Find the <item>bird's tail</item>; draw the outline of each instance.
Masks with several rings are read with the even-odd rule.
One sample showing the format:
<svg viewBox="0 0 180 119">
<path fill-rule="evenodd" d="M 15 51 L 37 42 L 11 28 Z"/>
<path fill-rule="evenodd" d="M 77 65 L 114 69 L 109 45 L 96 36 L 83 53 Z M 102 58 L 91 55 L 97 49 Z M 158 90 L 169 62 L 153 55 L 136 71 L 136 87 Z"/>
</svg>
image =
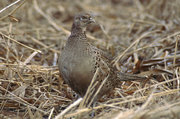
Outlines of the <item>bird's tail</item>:
<svg viewBox="0 0 180 119">
<path fill-rule="evenodd" d="M 122 81 L 132 81 L 141 80 L 145 80 L 148 78 L 145 76 L 141 76 L 133 74 L 126 73 L 118 72 L 117 75 L 118 79 Z"/>
</svg>

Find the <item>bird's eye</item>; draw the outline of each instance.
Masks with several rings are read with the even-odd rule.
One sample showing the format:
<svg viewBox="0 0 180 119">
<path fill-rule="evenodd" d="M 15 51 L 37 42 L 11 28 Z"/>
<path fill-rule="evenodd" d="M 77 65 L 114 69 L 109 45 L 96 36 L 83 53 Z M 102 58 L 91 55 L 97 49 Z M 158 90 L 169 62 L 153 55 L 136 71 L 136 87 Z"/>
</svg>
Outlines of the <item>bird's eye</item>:
<svg viewBox="0 0 180 119">
<path fill-rule="evenodd" d="M 81 22 L 82 20 L 86 20 L 89 19 L 85 16 L 81 16 L 83 17 L 80 17 Z"/>
<path fill-rule="evenodd" d="M 84 20 L 82 19 L 84 18 L 80 17 L 80 21 Z"/>
</svg>

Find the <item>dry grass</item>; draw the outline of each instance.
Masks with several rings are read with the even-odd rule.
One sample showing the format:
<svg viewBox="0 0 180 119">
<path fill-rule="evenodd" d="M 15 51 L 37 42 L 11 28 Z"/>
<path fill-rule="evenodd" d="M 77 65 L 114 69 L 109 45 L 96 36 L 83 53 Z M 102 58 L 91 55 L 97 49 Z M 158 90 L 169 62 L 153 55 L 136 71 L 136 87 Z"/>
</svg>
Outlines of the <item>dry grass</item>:
<svg viewBox="0 0 180 119">
<path fill-rule="evenodd" d="M 37 118 L 53 118 L 60 113 L 60 117 L 90 118 L 89 114 L 95 112 L 94 118 L 103 119 L 107 119 L 111 118 L 115 119 L 128 118 L 144 119 L 167 118 L 180 118 L 180 97 L 179 93 L 180 79 L 179 80 L 180 72 L 180 0 L 175 0 L 171 1 L 167 0 L 111 0 L 102 1 L 98 0 L 78 0 L 74 1 L 68 0 L 23 0 L 1 0 L 0 3 L 0 118 L 28 118 L 32 119 Z M 146 82 L 124 82 L 120 89 L 118 86 L 111 95 L 107 95 L 102 98 L 97 106 L 93 108 L 78 108 L 77 104 L 71 105 L 76 99 L 74 93 L 62 80 L 59 76 L 57 65 L 57 58 L 67 39 L 72 22 L 73 15 L 81 11 L 91 11 L 95 16 L 97 23 L 88 27 L 88 37 L 90 42 L 100 48 L 104 48 L 113 54 L 114 58 L 112 62 L 117 69 L 123 72 L 136 73 L 140 75 L 145 75 L 149 77 Z M 1 10 L 9 5 L 13 6 L 3 10 Z M 12 2 L 17 2 L 14 6 Z"/>
</svg>

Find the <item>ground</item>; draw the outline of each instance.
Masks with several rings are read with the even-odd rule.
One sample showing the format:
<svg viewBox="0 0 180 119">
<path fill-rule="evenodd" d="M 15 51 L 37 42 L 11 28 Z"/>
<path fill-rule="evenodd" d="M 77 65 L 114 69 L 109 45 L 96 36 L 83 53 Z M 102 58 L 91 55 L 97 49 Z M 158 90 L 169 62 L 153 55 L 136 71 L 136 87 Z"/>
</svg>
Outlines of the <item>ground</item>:
<svg viewBox="0 0 180 119">
<path fill-rule="evenodd" d="M 180 101 L 179 88 L 180 84 L 179 80 L 180 72 L 180 1 L 176 0 L 171 1 L 169 0 L 106 0 L 102 1 L 98 0 L 50 0 L 1 0 L 0 3 L 0 118 L 24 119 L 45 118 L 53 118 L 57 116 L 65 118 L 71 117 L 74 118 L 117 119 L 125 118 L 138 119 L 153 119 L 162 118 L 169 119 L 180 118 Z M 112 63 L 119 71 L 148 77 L 146 81 L 122 82 L 122 86 L 115 89 L 112 94 L 108 94 L 100 99 L 95 107 L 91 108 L 84 107 L 80 109 L 78 104 L 65 113 L 61 112 L 67 110 L 78 98 L 76 94 L 63 81 L 59 74 L 57 64 L 57 60 L 62 50 L 69 35 L 74 15 L 85 11 L 91 12 L 95 16 L 96 23 L 88 27 L 87 31 L 89 42 L 97 47 L 112 53 Z"/>
</svg>

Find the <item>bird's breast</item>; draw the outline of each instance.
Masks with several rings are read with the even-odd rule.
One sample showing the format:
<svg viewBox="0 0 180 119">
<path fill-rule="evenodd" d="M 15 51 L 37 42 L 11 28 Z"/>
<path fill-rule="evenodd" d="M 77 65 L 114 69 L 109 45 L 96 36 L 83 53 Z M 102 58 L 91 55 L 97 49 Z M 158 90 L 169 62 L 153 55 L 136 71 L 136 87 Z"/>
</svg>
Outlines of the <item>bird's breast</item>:
<svg viewBox="0 0 180 119">
<path fill-rule="evenodd" d="M 71 88 L 82 96 L 86 91 L 92 79 L 93 75 L 92 68 L 93 70 L 92 59 L 90 56 L 90 55 L 82 53 L 83 54 L 80 54 L 76 52 L 73 52 L 76 50 L 72 50 L 71 54 L 67 53 L 65 53 L 66 55 L 63 54 L 63 51 L 62 53 L 62 57 L 60 59 L 60 71 L 63 77 L 63 78 L 67 84 L 69 84 Z"/>
</svg>

